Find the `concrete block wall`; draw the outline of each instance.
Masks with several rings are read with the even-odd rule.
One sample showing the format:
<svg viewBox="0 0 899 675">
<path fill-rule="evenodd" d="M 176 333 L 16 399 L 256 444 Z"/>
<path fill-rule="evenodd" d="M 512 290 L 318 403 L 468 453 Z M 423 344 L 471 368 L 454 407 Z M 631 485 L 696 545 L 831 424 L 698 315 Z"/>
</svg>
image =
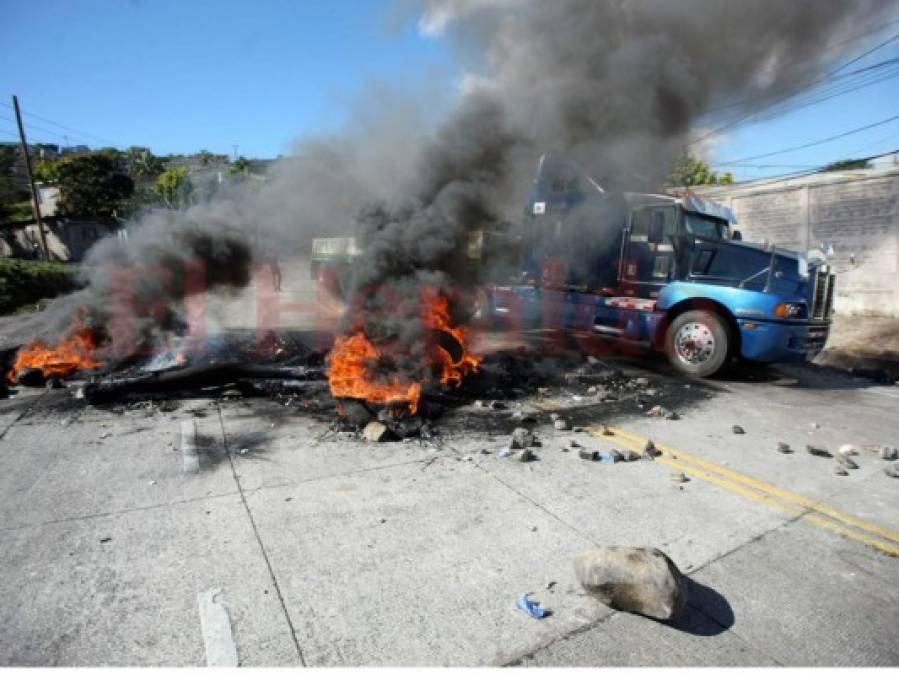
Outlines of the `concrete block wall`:
<svg viewBox="0 0 899 675">
<path fill-rule="evenodd" d="M 771 184 L 760 180 L 756 183 L 693 190 L 698 194 L 729 205 L 737 214 L 738 226 L 746 241 L 760 242 L 766 239 L 784 247 L 805 252 L 826 240 L 833 244 L 835 252 L 833 263 L 837 276 L 835 310 L 843 315 L 899 317 L 899 170 L 830 175 L 823 174 Z"/>
</svg>

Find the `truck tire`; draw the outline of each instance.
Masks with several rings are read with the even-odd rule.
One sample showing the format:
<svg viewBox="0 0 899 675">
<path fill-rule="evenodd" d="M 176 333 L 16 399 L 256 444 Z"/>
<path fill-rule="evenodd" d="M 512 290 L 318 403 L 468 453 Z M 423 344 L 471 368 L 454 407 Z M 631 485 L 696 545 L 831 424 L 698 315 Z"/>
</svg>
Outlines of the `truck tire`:
<svg viewBox="0 0 899 675">
<path fill-rule="evenodd" d="M 701 310 L 690 310 L 677 316 L 667 329 L 665 336 L 665 350 L 671 364 L 682 373 L 696 377 L 709 377 L 715 374 L 727 363 L 732 342 L 728 325 L 720 316 L 712 312 Z"/>
</svg>

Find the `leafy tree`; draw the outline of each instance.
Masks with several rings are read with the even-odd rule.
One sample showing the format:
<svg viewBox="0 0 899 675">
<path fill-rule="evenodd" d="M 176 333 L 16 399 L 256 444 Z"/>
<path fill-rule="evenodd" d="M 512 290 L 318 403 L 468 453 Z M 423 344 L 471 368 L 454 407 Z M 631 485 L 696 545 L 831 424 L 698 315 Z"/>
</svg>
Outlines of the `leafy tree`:
<svg viewBox="0 0 899 675">
<path fill-rule="evenodd" d="M 188 200 L 191 190 L 190 181 L 188 177 L 189 171 L 188 167 L 184 166 L 171 167 L 162 172 L 157 178 L 154 185 L 154 190 L 166 203 L 170 208 L 177 208 L 182 205 Z"/>
<path fill-rule="evenodd" d="M 196 153 L 196 156 L 199 160 L 202 165 L 207 165 L 214 158 L 214 154 L 209 151 L 205 149 L 202 149 Z"/>
<path fill-rule="evenodd" d="M 121 171 L 116 162 L 107 155 L 93 153 L 63 158 L 56 167 L 56 173 L 60 188 L 59 210 L 68 215 L 108 218 L 134 193 L 134 182 L 127 174 Z"/>
<path fill-rule="evenodd" d="M 123 166 L 126 159 L 125 153 L 118 149 L 111 146 L 106 146 L 95 151 L 95 154 L 103 155 L 108 157 Z"/>
<path fill-rule="evenodd" d="M 13 170 L 18 152 L 16 147 L 11 145 L 0 146 L 0 175 L 7 176 L 11 174 Z"/>
<path fill-rule="evenodd" d="M 58 167 L 61 161 L 58 159 L 47 159 L 36 162 L 32 170 L 35 181 L 42 182 L 54 182 L 58 181 Z"/>
<path fill-rule="evenodd" d="M 676 159 L 665 185 L 673 187 L 680 186 L 690 186 L 724 184 L 730 184 L 734 182 L 733 173 L 727 172 L 721 175 L 711 169 L 708 163 L 698 158 L 685 154 Z"/>
<path fill-rule="evenodd" d="M 233 175 L 244 173 L 248 173 L 251 166 L 250 161 L 243 156 L 240 156 L 232 162 L 228 171 Z"/>
<path fill-rule="evenodd" d="M 844 159 L 828 164 L 822 170 L 826 172 L 836 171 L 862 169 L 868 169 L 872 166 L 870 161 L 865 159 Z"/>
<path fill-rule="evenodd" d="M 30 209 L 30 203 L 29 192 L 18 185 L 12 176 L 12 172 L 17 154 L 16 148 L 8 146 L 0 147 L 0 222 L 18 219 L 15 214 L 21 214 L 23 202 Z"/>
<path fill-rule="evenodd" d="M 125 153 L 131 177 L 136 180 L 153 179 L 162 173 L 164 169 L 162 160 L 154 155 L 149 148 L 138 146 L 131 146 Z"/>
<path fill-rule="evenodd" d="M 30 201 L 28 191 L 18 186 L 13 178 L 8 175 L 0 175 L 0 222 L 5 222 L 18 219 L 15 214 L 21 214 L 23 203 L 28 206 L 30 213 Z"/>
</svg>

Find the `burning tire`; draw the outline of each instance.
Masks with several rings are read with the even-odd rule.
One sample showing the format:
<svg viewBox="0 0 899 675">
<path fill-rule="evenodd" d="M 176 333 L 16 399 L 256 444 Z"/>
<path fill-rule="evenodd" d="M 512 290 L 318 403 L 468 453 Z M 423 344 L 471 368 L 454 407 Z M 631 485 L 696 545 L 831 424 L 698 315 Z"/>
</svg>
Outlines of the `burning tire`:
<svg viewBox="0 0 899 675">
<path fill-rule="evenodd" d="M 691 310 L 677 316 L 668 328 L 665 337 L 665 350 L 671 364 L 682 373 L 698 377 L 710 377 L 719 371 L 727 362 L 732 342 L 727 324 L 716 313 L 700 310 Z"/>
</svg>

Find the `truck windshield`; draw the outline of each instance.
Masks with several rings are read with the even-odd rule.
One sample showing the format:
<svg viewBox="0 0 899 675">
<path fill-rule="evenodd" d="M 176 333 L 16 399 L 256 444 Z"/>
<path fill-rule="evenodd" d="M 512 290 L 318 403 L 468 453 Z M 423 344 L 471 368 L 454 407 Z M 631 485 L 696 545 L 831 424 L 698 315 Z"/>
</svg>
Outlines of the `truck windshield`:
<svg viewBox="0 0 899 675">
<path fill-rule="evenodd" d="M 684 212 L 686 229 L 689 234 L 708 239 L 720 240 L 724 240 L 728 239 L 728 227 L 726 222 L 722 220 L 694 213 Z"/>
</svg>

